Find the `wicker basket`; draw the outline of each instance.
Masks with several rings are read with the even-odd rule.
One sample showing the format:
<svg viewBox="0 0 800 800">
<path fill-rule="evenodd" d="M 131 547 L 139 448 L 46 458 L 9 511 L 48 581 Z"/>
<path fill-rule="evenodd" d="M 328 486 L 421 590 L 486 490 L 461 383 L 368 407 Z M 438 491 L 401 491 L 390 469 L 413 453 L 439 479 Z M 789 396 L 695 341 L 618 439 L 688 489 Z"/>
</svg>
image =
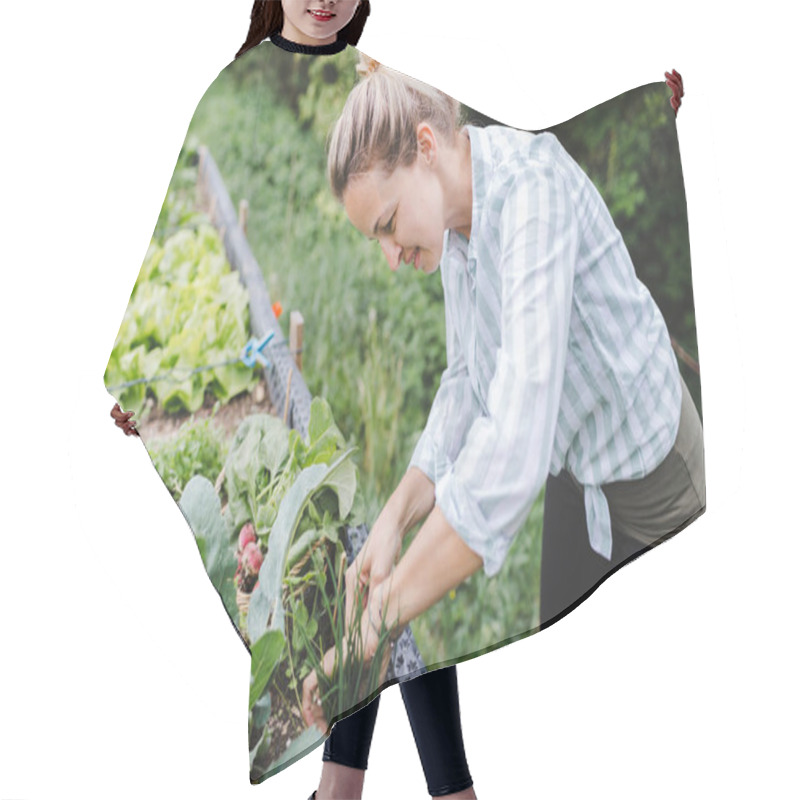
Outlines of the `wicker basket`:
<svg viewBox="0 0 800 800">
<path fill-rule="evenodd" d="M 236 593 L 236 603 L 240 613 L 243 618 L 246 618 L 249 608 L 250 601 L 253 593 L 245 593 L 237 586 Z"/>
</svg>

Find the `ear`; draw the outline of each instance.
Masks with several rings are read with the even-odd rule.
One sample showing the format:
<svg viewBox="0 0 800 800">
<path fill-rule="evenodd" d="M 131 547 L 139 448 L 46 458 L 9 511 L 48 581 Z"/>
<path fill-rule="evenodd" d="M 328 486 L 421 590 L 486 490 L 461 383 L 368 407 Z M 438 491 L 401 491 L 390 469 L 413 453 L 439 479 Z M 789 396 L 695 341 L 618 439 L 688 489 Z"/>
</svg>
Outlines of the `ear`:
<svg viewBox="0 0 800 800">
<path fill-rule="evenodd" d="M 423 122 L 418 125 L 417 131 L 418 147 L 418 156 L 421 157 L 426 165 L 431 166 L 436 162 L 438 154 L 438 144 L 435 133 L 428 123 Z"/>
</svg>

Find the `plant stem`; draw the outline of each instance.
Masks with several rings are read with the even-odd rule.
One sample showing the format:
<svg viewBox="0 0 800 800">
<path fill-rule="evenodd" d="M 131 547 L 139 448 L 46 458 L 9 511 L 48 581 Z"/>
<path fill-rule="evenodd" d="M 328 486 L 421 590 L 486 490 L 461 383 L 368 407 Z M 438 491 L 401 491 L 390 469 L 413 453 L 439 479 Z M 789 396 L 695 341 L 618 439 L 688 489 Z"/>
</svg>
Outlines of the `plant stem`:
<svg viewBox="0 0 800 800">
<path fill-rule="evenodd" d="M 293 649 L 291 641 L 289 641 L 287 636 L 287 645 L 286 649 L 289 657 L 291 676 L 292 676 L 291 683 L 293 683 L 293 690 L 298 708 L 302 708 L 302 703 L 297 689 L 298 685 L 298 679 L 295 670 L 292 655 L 292 651 Z M 292 621 L 292 625 L 294 628 L 294 618 Z"/>
</svg>

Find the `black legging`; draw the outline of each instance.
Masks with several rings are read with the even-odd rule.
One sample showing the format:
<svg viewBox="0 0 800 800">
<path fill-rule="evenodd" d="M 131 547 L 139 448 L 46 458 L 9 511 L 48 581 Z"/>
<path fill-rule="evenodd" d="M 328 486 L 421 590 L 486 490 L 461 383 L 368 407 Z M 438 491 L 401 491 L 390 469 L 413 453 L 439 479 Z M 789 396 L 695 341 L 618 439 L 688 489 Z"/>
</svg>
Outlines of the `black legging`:
<svg viewBox="0 0 800 800">
<path fill-rule="evenodd" d="M 412 680 L 401 683 L 400 687 L 430 794 L 434 797 L 461 791 L 473 785 L 466 759 L 461 728 L 456 669 L 452 666 L 425 673 Z M 379 695 L 368 706 L 334 724 L 332 731 L 324 746 L 323 760 L 362 770 L 366 769 L 380 699 Z"/>
</svg>

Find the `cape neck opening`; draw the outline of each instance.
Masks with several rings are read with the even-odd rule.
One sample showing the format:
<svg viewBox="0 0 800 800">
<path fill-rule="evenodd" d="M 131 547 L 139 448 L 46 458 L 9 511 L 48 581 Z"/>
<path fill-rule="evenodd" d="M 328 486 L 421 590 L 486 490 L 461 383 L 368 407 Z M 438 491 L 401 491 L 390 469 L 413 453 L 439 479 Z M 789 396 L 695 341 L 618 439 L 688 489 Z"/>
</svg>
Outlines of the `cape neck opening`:
<svg viewBox="0 0 800 800">
<path fill-rule="evenodd" d="M 296 43 L 285 38 L 280 33 L 275 33 L 270 37 L 270 41 L 278 47 L 289 52 L 313 55 L 330 55 L 338 53 L 344 50 L 348 45 L 346 39 L 342 38 L 338 38 L 335 42 L 325 45 L 308 45 Z"/>
</svg>

